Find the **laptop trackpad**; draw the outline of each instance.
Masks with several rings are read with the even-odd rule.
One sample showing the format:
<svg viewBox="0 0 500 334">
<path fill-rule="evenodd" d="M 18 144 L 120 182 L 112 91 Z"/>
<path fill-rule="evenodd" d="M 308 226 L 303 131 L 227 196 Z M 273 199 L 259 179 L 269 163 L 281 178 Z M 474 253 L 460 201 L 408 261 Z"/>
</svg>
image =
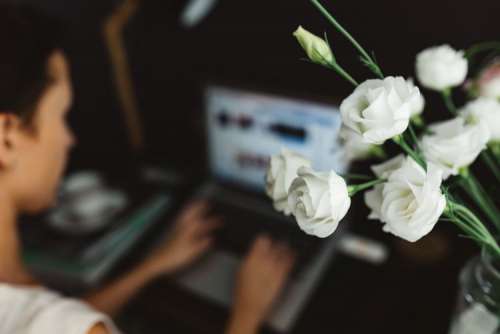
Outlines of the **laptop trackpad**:
<svg viewBox="0 0 500 334">
<path fill-rule="evenodd" d="M 229 307 L 232 303 L 232 294 L 235 282 L 235 276 L 239 268 L 240 262 L 240 258 L 235 255 L 220 250 L 216 250 L 196 266 L 176 278 L 177 283 L 188 290 L 200 296 L 217 303 Z M 323 271 L 331 258 L 334 248 L 334 240 L 329 240 L 319 253 L 314 263 L 299 276 L 291 281 L 277 302 L 268 322 L 271 328 L 279 332 L 288 332 L 293 326 L 300 312 L 306 301 L 312 292 Z"/>
<path fill-rule="evenodd" d="M 226 252 L 216 250 L 200 262 L 194 267 L 183 273 L 176 278 L 177 283 L 191 291 L 201 296 L 209 299 L 223 305 L 230 305 L 232 300 L 232 293 L 235 281 L 235 275 L 239 267 L 240 259 L 233 255 Z"/>
</svg>

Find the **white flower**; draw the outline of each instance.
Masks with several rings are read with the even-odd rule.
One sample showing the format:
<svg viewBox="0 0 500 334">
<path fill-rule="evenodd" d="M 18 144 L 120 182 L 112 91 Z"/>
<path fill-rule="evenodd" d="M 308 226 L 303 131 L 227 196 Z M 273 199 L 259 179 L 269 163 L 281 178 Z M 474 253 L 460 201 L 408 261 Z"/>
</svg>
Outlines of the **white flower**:
<svg viewBox="0 0 500 334">
<path fill-rule="evenodd" d="M 323 238 L 332 234 L 337 228 L 340 221 L 346 214 L 350 206 L 351 201 L 349 195 L 347 186 L 343 178 L 339 176 L 333 171 L 321 173 L 316 172 L 309 168 L 303 166 L 298 173 L 299 177 L 293 182 L 289 190 L 289 206 L 296 219 L 299 226 L 305 233 Z"/>
<path fill-rule="evenodd" d="M 343 101 L 340 108 L 344 124 L 362 136 L 365 143 L 380 145 L 389 139 L 402 133 L 407 129 L 410 117 L 420 105 L 421 94 L 418 88 L 401 77 L 388 77 L 383 80 L 378 79 L 368 80 L 357 87 L 352 94 Z"/>
<path fill-rule="evenodd" d="M 425 100 L 422 94 L 419 94 L 419 98 L 412 99 L 411 102 L 412 106 L 410 116 L 413 117 L 417 116 L 423 113 L 425 106 Z M 406 80 L 409 88 L 410 90 L 414 90 L 415 88 L 416 87 L 412 78 L 410 78 Z"/>
<path fill-rule="evenodd" d="M 383 191 L 383 198 L 380 212 L 381 220 L 384 224 L 383 230 L 411 242 L 415 242 L 429 233 L 438 221 L 446 206 L 446 199 L 440 188 L 442 180 L 441 170 L 430 162 L 427 167 L 427 172 L 409 156 L 403 163 L 400 168 L 390 173 L 388 181 L 384 184 Z"/>
<path fill-rule="evenodd" d="M 381 209 L 382 205 L 383 193 L 384 184 L 376 184 L 373 189 L 365 192 L 364 195 L 365 204 L 372 210 L 368 217 L 370 219 L 376 219 L 380 220 L 381 216 Z M 371 166 L 373 172 L 378 178 L 385 179 L 389 177 L 390 173 L 395 170 L 400 168 L 405 160 L 405 156 L 401 154 L 381 164 Z"/>
<path fill-rule="evenodd" d="M 327 42 L 319 37 L 313 34 L 299 26 L 293 34 L 297 39 L 299 43 L 305 51 L 311 61 L 324 65 L 327 65 L 334 62 L 334 57 L 332 52 Z"/>
<path fill-rule="evenodd" d="M 288 191 L 293 181 L 297 176 L 297 172 L 299 168 L 305 166 L 310 167 L 311 163 L 301 155 L 287 150 L 282 150 L 281 154 L 277 155 L 271 157 L 270 165 L 266 177 L 266 194 L 273 199 L 275 209 L 289 215 L 290 211 L 288 207 Z"/>
<path fill-rule="evenodd" d="M 488 126 L 491 136 L 490 141 L 500 141 L 500 103 L 497 99 L 491 98 L 481 97 L 470 102 L 463 107 L 459 112 L 460 115 L 465 118 L 468 123 L 477 123 L 481 121 Z"/>
<path fill-rule="evenodd" d="M 467 60 L 464 56 L 463 51 L 456 51 L 448 45 L 441 45 L 443 46 L 432 47 L 424 50 L 417 55 L 416 62 L 416 72 L 419 82 L 425 87 L 432 90 L 441 91 L 460 85 L 466 79 L 468 68 L 468 64 Z"/>
<path fill-rule="evenodd" d="M 458 117 L 451 120 L 434 124 L 429 127 L 431 134 L 424 136 L 421 143 L 423 154 L 427 161 L 434 163 L 443 170 L 443 178 L 446 179 L 451 175 L 457 175 L 460 169 L 468 166 L 473 163 L 482 150 L 485 148 L 490 138 L 490 133 L 487 126 L 483 122 L 471 123 L 467 123 L 463 117 Z"/>
<path fill-rule="evenodd" d="M 379 178 L 385 179 L 389 177 L 389 176 L 394 170 L 399 169 L 405 160 L 404 154 L 400 154 L 400 155 L 388 160 L 383 163 L 371 166 L 371 168 L 374 174 Z"/>
<path fill-rule="evenodd" d="M 377 150 L 378 146 L 372 144 L 368 144 L 364 142 L 362 137 L 356 132 L 342 125 L 339 135 L 345 154 L 345 159 L 348 161 L 361 160 L 366 159 L 373 155 L 375 150 Z"/>
</svg>

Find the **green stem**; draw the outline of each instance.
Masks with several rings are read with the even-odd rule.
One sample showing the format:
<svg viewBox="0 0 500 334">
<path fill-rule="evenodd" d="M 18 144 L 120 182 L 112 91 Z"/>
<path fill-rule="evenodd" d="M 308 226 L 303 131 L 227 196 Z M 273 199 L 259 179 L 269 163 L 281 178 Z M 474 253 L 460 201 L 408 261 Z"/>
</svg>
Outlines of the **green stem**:
<svg viewBox="0 0 500 334">
<path fill-rule="evenodd" d="M 499 140 L 488 144 L 488 149 L 491 153 L 493 157 L 495 157 L 496 160 L 499 165 L 500 163 L 500 144 Z"/>
<path fill-rule="evenodd" d="M 349 186 L 348 188 L 349 196 L 351 197 L 357 194 L 358 192 L 371 188 L 376 185 L 383 183 L 387 181 L 386 179 L 376 179 L 362 184 L 361 184 Z"/>
<path fill-rule="evenodd" d="M 381 70 L 374 60 L 371 57 L 357 41 L 350 34 L 326 9 L 318 0 L 310 0 L 313 4 L 330 22 L 338 31 L 346 37 L 361 54 L 365 60 L 373 65 L 373 69 L 376 75 L 383 79 L 384 76 Z"/>
<path fill-rule="evenodd" d="M 406 154 L 407 154 L 422 167 L 423 167 L 425 171 L 427 169 L 426 165 L 425 160 L 421 158 L 419 154 L 412 149 L 406 142 L 403 136 L 401 135 L 400 135 L 393 138 L 393 141 L 401 147 Z"/>
<path fill-rule="evenodd" d="M 361 174 L 357 174 L 349 173 L 347 174 L 343 174 L 342 177 L 353 180 L 355 179 L 362 180 L 372 180 L 373 177 L 371 176 Z"/>
<path fill-rule="evenodd" d="M 450 215 L 446 214 L 444 215 L 448 218 L 464 232 L 465 232 L 465 234 L 478 242 L 480 246 L 482 246 L 486 243 L 482 234 L 475 230 L 469 226 L 464 222 L 454 215 Z"/>
<path fill-rule="evenodd" d="M 450 113 L 454 115 L 457 113 L 457 108 L 454 103 L 452 97 L 452 90 L 449 88 L 443 91 L 442 92 L 442 96 L 444 100 L 446 106 Z"/>
<path fill-rule="evenodd" d="M 337 63 L 331 63 L 330 66 L 326 66 L 334 70 L 341 76 L 346 80 L 356 87 L 359 86 L 359 83 L 354 79 Z"/>
<path fill-rule="evenodd" d="M 417 154 L 418 152 L 420 154 L 421 152 L 418 140 L 412 124 L 411 121 L 408 127 L 411 138 L 417 150 Z"/>
<path fill-rule="evenodd" d="M 387 157 L 387 155 L 383 148 L 380 146 L 373 146 L 370 150 L 371 155 L 374 157 L 381 159 L 386 159 Z"/>
<path fill-rule="evenodd" d="M 484 189 L 478 181 L 474 176 L 468 169 L 463 169 L 461 173 L 462 182 L 460 184 L 463 190 L 469 194 L 469 195 L 481 209 L 488 218 L 500 232 L 500 212 L 494 203 L 488 195 Z"/>
<path fill-rule="evenodd" d="M 462 219 L 470 223 L 471 226 L 476 229 L 476 230 L 480 235 L 484 236 L 489 239 L 489 232 L 486 228 L 483 223 L 478 220 L 474 215 L 469 214 L 469 210 L 466 208 L 462 206 L 457 206 L 456 211 L 457 211 L 457 215 Z M 463 209 L 465 208 L 466 210 Z"/>
<path fill-rule="evenodd" d="M 474 213 L 465 206 L 459 204 L 455 204 L 455 208 L 459 214 L 463 217 L 465 221 L 467 221 L 478 229 L 485 239 L 485 243 L 491 246 L 496 252 L 500 254 L 500 248 L 494 237 L 491 234 L 486 227 Z"/>
<path fill-rule="evenodd" d="M 346 80 L 352 84 L 356 87 L 360 84 L 354 79 L 352 77 L 349 73 L 345 70 L 335 61 L 328 61 L 323 55 L 316 51 L 315 55 L 320 58 L 321 58 L 322 62 L 319 64 L 334 71 Z"/>
<path fill-rule="evenodd" d="M 491 41 L 489 42 L 485 42 L 474 45 L 467 49 L 465 53 L 465 58 L 470 59 L 476 55 L 476 54 L 491 50 L 496 50 L 500 51 L 500 42 L 495 41 Z"/>
<path fill-rule="evenodd" d="M 500 248 L 494 238 L 477 216 L 466 207 L 448 200 L 447 208 L 444 214 L 446 216 L 470 237 L 480 244 L 480 246 L 486 246 L 491 248 L 498 255 L 500 255 Z"/>
<path fill-rule="evenodd" d="M 494 175 L 496 179 L 500 182 L 500 167 L 497 163 L 495 157 L 489 147 L 488 149 L 484 151 L 481 153 L 481 157 L 483 161 L 490 169 Z"/>
<path fill-rule="evenodd" d="M 425 127 L 425 122 L 422 116 L 420 115 L 416 115 L 411 118 L 411 122 L 417 129 L 421 129 Z"/>
</svg>

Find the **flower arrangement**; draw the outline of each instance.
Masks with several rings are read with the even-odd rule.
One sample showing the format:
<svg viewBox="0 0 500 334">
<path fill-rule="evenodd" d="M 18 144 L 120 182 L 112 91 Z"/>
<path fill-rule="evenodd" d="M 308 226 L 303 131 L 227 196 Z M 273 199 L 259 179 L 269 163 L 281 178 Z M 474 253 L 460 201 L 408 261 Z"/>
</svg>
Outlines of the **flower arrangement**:
<svg viewBox="0 0 500 334">
<path fill-rule="evenodd" d="M 420 88 L 412 80 L 399 76 L 386 76 L 374 56 L 366 51 L 318 0 L 310 0 L 339 33 L 347 39 L 359 54 L 361 61 L 375 77 L 359 83 L 337 60 L 326 36 L 322 39 L 299 26 L 294 35 L 311 62 L 332 70 L 354 87 L 353 92 L 339 105 L 343 124 L 340 134 L 350 160 L 387 156 L 389 144 L 396 147 L 402 153 L 370 168 L 373 173 L 364 183 L 351 184 L 356 177 L 348 175 L 342 176 L 333 171 L 315 171 L 308 160 L 296 153 L 285 150 L 272 158 L 267 175 L 267 194 L 273 199 L 276 210 L 295 217 L 299 227 L 308 234 L 323 238 L 333 234 L 350 208 L 352 196 L 364 191 L 364 199 L 371 212 L 368 218 L 381 221 L 383 230 L 410 242 L 415 242 L 431 232 L 439 221 L 450 222 L 456 225 L 464 235 L 478 243 L 480 247 L 500 258 L 500 247 L 494 236 L 500 232 L 500 212 L 494 199 L 498 194 L 490 194 L 474 175 L 471 165 L 482 163 L 487 167 L 499 191 L 500 179 L 500 59 L 495 59 L 474 78 L 467 80 L 471 59 L 483 50 L 500 49 L 500 43 L 485 43 L 465 51 L 458 51 L 447 45 L 428 48 L 417 55 L 415 63 L 416 76 L 422 87 L 440 94 L 450 114 L 450 120 L 427 125 L 422 116 L 426 104 Z M 465 87 L 471 100 L 459 109 L 452 98 L 456 87 Z M 466 193 L 475 205 L 465 204 L 459 196 Z"/>
</svg>

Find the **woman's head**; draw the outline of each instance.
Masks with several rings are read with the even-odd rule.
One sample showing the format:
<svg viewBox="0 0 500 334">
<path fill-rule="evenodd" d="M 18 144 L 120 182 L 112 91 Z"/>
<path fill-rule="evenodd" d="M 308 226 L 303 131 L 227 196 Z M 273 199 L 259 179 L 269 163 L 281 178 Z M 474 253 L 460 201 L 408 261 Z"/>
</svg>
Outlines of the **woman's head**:
<svg viewBox="0 0 500 334">
<path fill-rule="evenodd" d="M 0 5 L 0 44 L 2 48 L 0 55 L 0 192 L 4 200 L 10 200 L 18 211 L 33 213 L 50 206 L 55 198 L 60 178 L 66 164 L 67 155 L 74 141 L 65 119 L 72 102 L 72 90 L 68 65 L 59 43 L 59 30 L 56 23 L 49 18 L 30 9 Z"/>
</svg>

